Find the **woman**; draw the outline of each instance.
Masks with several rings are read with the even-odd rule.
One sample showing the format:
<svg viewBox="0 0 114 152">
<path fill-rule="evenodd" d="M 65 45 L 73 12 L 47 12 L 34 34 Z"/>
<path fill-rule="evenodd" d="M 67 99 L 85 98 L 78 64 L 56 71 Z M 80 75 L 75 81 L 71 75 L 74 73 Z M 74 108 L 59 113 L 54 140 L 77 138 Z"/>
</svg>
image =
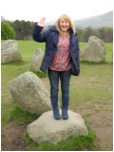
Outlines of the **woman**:
<svg viewBox="0 0 114 152">
<path fill-rule="evenodd" d="M 40 69 L 44 72 L 48 71 L 48 75 L 51 89 L 50 90 L 50 96 L 53 112 L 54 118 L 58 120 L 61 118 L 60 115 L 58 105 L 58 88 L 59 80 L 61 81 L 62 101 L 62 118 L 64 119 L 68 119 L 68 115 L 69 95 L 69 90 L 70 80 L 71 74 L 78 76 L 80 72 L 79 55 L 79 45 L 77 35 L 75 31 L 75 27 L 71 19 L 68 15 L 64 14 L 57 19 L 56 23 L 47 30 L 43 32 L 42 31 L 42 30 L 44 26 L 45 18 L 41 18 L 39 22 L 36 23 L 34 28 L 33 35 L 33 39 L 38 42 L 46 42 L 46 46 L 45 53 Z"/>
</svg>

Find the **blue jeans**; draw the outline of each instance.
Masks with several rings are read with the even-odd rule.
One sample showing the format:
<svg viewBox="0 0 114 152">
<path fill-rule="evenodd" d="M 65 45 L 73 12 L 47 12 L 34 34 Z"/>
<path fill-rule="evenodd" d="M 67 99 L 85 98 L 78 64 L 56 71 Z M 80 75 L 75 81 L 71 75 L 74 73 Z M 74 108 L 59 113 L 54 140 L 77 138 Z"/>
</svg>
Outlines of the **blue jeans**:
<svg viewBox="0 0 114 152">
<path fill-rule="evenodd" d="M 63 71 L 56 71 L 49 69 L 48 70 L 48 74 L 51 88 L 50 91 L 50 96 L 51 100 L 55 99 L 58 100 L 59 83 L 59 79 L 61 81 L 61 85 L 62 97 L 62 101 L 65 100 L 69 101 L 69 88 L 70 84 L 71 70 Z"/>
</svg>

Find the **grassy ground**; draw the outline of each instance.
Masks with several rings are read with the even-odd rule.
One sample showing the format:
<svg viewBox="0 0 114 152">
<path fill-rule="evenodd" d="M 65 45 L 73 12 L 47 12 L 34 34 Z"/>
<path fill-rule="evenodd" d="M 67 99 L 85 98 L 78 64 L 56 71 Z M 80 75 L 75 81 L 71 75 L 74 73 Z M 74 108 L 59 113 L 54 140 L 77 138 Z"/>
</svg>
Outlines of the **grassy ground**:
<svg viewBox="0 0 114 152">
<path fill-rule="evenodd" d="M 95 111 L 99 110 L 96 105 L 102 105 L 100 104 L 107 105 L 108 105 L 112 104 L 108 101 L 112 100 L 112 95 L 113 97 L 112 90 L 112 80 L 113 78 L 112 73 L 113 69 L 112 62 L 112 43 L 107 43 L 106 46 L 106 62 L 108 63 L 100 64 L 81 63 L 81 73 L 79 77 L 76 77 L 72 76 L 71 81 L 71 85 L 70 90 L 71 88 L 70 101 L 70 109 L 74 111 L 78 111 L 79 106 L 81 107 L 82 105 L 82 108 L 84 104 L 89 103 L 89 104 L 88 108 L 92 109 L 92 107 Z M 45 47 L 46 46 L 42 43 L 37 43 L 33 41 L 17 41 L 19 45 L 22 55 L 22 60 L 21 62 L 13 63 L 9 63 L 1 65 L 1 100 L 2 126 L 3 127 L 11 123 L 11 115 L 10 117 L 11 112 L 14 108 L 16 106 L 15 103 L 12 98 L 9 91 L 9 87 L 10 81 L 17 77 L 19 75 L 27 71 L 31 71 L 31 62 L 32 56 L 34 52 L 37 48 L 42 48 L 43 51 Z M 47 78 L 43 78 L 43 80 L 47 87 L 48 90 L 49 88 L 49 84 L 47 80 Z M 88 43 L 80 43 L 80 48 L 83 48 Z M 84 112 L 83 117 L 87 117 L 90 116 L 90 113 L 85 113 Z M 59 92 L 59 100 L 61 100 L 61 92 Z M 107 110 L 107 106 L 106 107 L 105 109 Z"/>
</svg>

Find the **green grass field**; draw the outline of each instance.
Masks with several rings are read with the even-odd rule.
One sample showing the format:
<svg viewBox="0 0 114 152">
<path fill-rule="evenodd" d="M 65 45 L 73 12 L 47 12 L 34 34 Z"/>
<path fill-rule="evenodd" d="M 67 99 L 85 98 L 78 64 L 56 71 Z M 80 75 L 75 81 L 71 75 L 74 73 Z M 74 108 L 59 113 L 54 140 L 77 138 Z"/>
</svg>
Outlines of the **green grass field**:
<svg viewBox="0 0 114 152">
<path fill-rule="evenodd" d="M 75 77 L 73 76 L 71 77 L 70 94 L 70 104 L 69 108 L 74 111 L 76 112 L 78 108 L 79 105 L 82 105 L 88 102 L 90 102 L 90 108 L 91 108 L 96 104 L 110 104 L 109 100 L 112 100 L 113 96 L 112 89 L 113 89 L 112 85 L 113 81 L 113 71 L 112 56 L 113 44 L 111 43 L 107 43 L 106 46 L 106 63 L 99 64 L 91 63 L 81 63 L 81 72 L 79 77 Z M 10 122 L 11 122 L 10 114 L 16 105 L 11 96 L 9 91 L 9 87 L 10 81 L 27 71 L 31 71 L 31 64 L 32 56 L 35 51 L 37 48 L 41 48 L 43 51 L 45 47 L 45 43 L 39 43 L 32 41 L 17 41 L 19 45 L 22 56 L 22 60 L 21 62 L 2 64 L 1 67 L 1 101 L 2 127 L 6 125 Z M 47 80 L 49 78 L 45 77 L 47 78 L 42 78 L 47 88 L 48 90 L 49 88 L 49 84 Z M 84 47 L 87 43 L 80 42 L 80 49 Z M 59 100 L 61 100 L 61 92 L 59 92 Z"/>
</svg>

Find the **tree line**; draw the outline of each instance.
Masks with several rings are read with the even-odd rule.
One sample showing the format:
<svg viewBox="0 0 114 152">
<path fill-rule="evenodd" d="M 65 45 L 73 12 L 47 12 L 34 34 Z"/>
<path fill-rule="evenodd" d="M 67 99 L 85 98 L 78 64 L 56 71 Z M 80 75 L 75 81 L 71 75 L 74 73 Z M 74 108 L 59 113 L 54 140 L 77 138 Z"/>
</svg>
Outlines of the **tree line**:
<svg viewBox="0 0 114 152">
<path fill-rule="evenodd" d="M 78 33 L 79 41 L 84 42 L 88 42 L 89 37 L 91 36 L 95 36 L 99 38 L 100 39 L 101 39 L 106 43 L 113 42 L 113 28 L 109 27 L 101 27 L 94 29 L 96 28 L 89 27 L 85 29 L 81 29 L 79 28 L 77 29 Z"/>
<path fill-rule="evenodd" d="M 8 21 L 2 18 L 1 23 L 1 39 L 4 40 L 10 39 L 23 40 L 32 40 L 32 35 L 34 26 L 34 22 L 28 21 L 21 20 L 23 21 L 16 20 L 12 22 L 10 21 Z M 75 29 L 78 31 L 78 38 L 80 42 L 88 42 L 89 37 L 94 35 L 95 36 L 101 39 L 105 42 L 107 43 L 108 42 L 113 42 L 113 28 L 109 27 L 101 27 L 97 28 L 89 27 L 85 29 L 79 28 Z"/>
</svg>

